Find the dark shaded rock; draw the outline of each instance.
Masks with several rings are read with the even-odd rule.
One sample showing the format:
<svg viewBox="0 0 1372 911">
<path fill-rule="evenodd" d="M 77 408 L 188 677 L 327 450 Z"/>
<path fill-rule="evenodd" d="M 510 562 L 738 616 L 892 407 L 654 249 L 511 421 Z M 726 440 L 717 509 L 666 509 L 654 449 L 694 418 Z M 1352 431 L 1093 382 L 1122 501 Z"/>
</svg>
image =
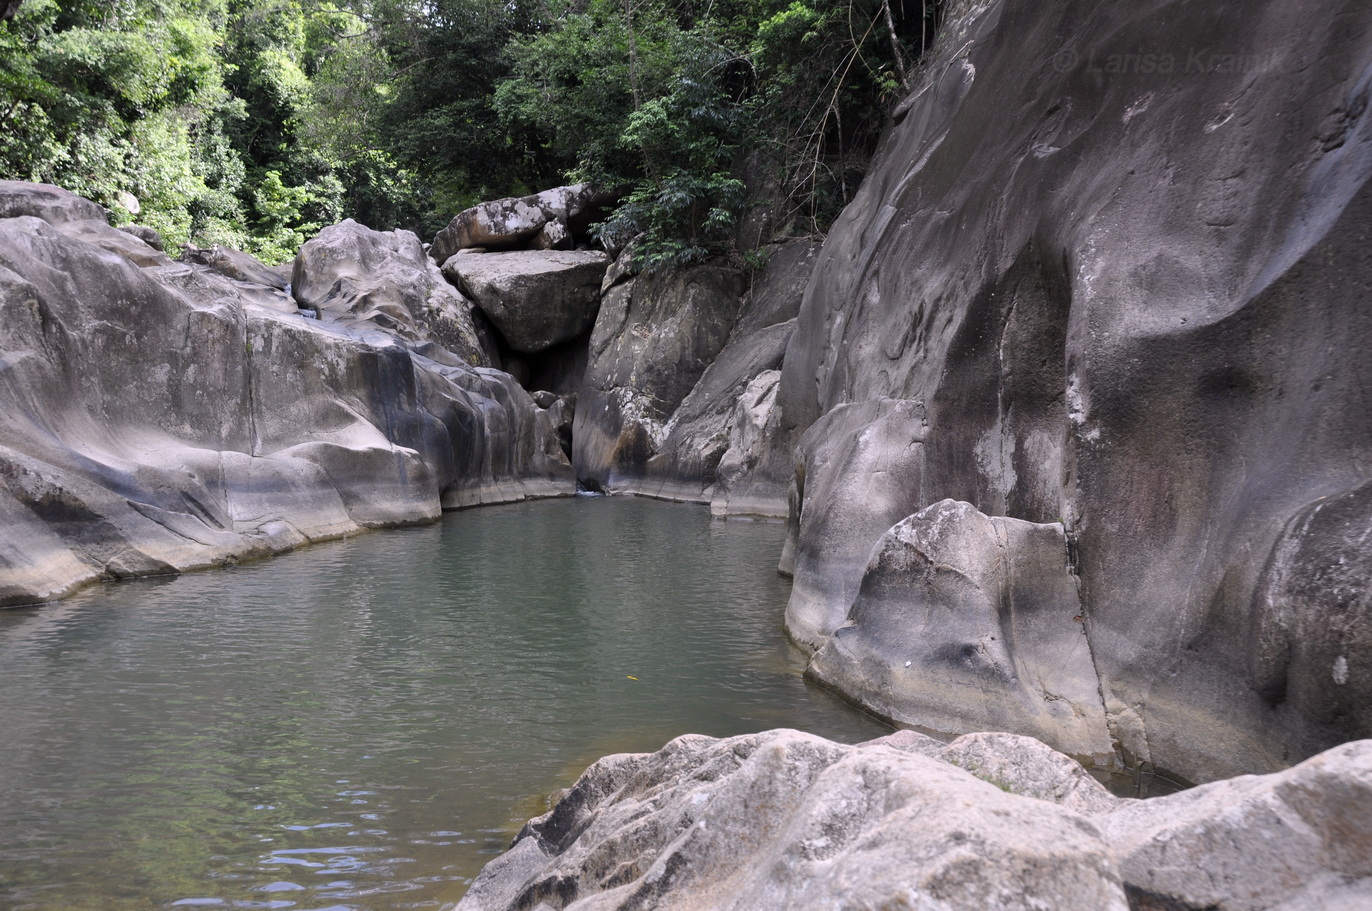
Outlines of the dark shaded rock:
<svg viewBox="0 0 1372 911">
<path fill-rule="evenodd" d="M 724 346 L 738 315 L 741 288 L 738 272 L 718 265 L 699 265 L 669 274 L 641 275 L 605 289 L 590 342 L 590 359 L 578 401 L 574 435 L 574 464 L 579 480 L 602 489 L 616 489 L 642 476 L 644 464 L 657 452 L 666 435 L 665 424 Z"/>
<path fill-rule="evenodd" d="M 848 616 L 813 658 L 806 675 L 897 723 L 949 734 L 969 729 L 1008 731 L 1037 737 L 1056 749 L 1085 760 L 1109 764 L 1113 752 L 1061 526 L 986 516 L 965 503 L 945 499 L 899 522 L 877 541 Z"/>
<path fill-rule="evenodd" d="M 771 246 L 768 266 L 754 278 L 741 302 L 721 297 L 717 312 L 725 316 L 732 309 L 738 315 L 717 355 L 702 349 L 697 357 L 705 366 L 687 362 L 696 380 L 679 403 L 657 394 L 652 401 L 666 400 L 648 423 L 630 421 L 632 436 L 623 439 L 633 457 L 621 460 L 609 485 L 615 490 L 677 500 L 711 503 L 714 514 L 783 517 L 792 473 L 791 440 L 783 435 L 775 397 L 778 374 L 817 245 L 803 241 Z M 641 322 L 623 317 L 622 308 L 642 278 L 630 278 L 626 265 L 634 251 L 626 250 L 606 274 L 604 295 L 614 308 L 598 324 L 592 348 L 621 344 L 650 353 L 656 341 L 651 317 Z M 634 393 L 652 391 L 630 379 L 630 390 L 616 390 L 622 400 L 632 402 Z"/>
<path fill-rule="evenodd" d="M 808 451 L 856 445 L 863 431 L 852 415 L 899 399 L 924 418 L 841 471 L 856 497 L 878 485 L 865 477 L 875 466 L 920 464 L 877 495 L 911 512 L 945 497 L 968 502 L 987 515 L 1064 524 L 1080 573 L 1082 605 L 1112 735 L 1124 752 L 1195 780 L 1281 766 L 1341 740 L 1372 735 L 1365 712 L 1334 713 L 1344 698 L 1332 665 L 1366 653 L 1372 625 L 1341 620 L 1306 651 L 1281 645 L 1285 632 L 1362 613 L 1360 602 L 1331 592 L 1305 606 L 1268 562 L 1321 497 L 1339 497 L 1369 483 L 1372 431 L 1363 402 L 1372 382 L 1372 311 L 1364 305 L 1372 278 L 1372 122 L 1366 115 L 1372 9 L 1361 3 L 1149 3 L 1072 1 L 1049 7 L 984 1 L 960 6 L 854 201 L 830 231 L 785 359 L 779 398 L 789 432 L 807 431 Z M 885 532 L 886 509 L 870 509 L 869 521 L 834 524 L 801 515 L 792 632 L 815 646 L 853 602 L 852 563 Z M 1319 573 L 1321 547 L 1343 555 L 1332 525 L 1303 546 L 1288 538 L 1298 565 Z M 1363 563 L 1347 564 L 1328 583 L 1365 592 L 1372 584 Z M 833 547 L 853 556 L 834 577 L 824 553 Z"/>
<path fill-rule="evenodd" d="M 137 238 L 158 252 L 165 252 L 165 243 L 160 233 L 150 227 L 134 224 L 119 226 L 120 230 Z"/>
<path fill-rule="evenodd" d="M 301 247 L 293 267 L 292 292 L 299 306 L 316 310 L 321 319 L 360 329 L 378 328 L 401 339 L 416 342 L 433 340 L 475 366 L 490 364 L 491 355 L 482 346 L 472 315 L 472 304 L 453 288 L 425 255 L 417 236 L 409 231 L 376 232 L 349 219 L 325 229 Z"/>
<path fill-rule="evenodd" d="M 481 309 L 515 353 L 536 353 L 586 334 L 593 325 L 599 303 L 601 283 L 610 261 L 605 254 L 597 251 L 561 251 L 545 250 L 454 256 L 444 263 L 442 272 Z"/>
</svg>

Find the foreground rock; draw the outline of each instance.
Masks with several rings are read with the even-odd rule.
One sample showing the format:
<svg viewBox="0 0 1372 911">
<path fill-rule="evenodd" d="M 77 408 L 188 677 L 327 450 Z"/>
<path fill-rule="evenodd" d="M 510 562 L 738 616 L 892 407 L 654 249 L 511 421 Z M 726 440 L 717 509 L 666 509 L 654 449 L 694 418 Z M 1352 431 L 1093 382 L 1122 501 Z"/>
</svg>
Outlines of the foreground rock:
<svg viewBox="0 0 1372 911">
<path fill-rule="evenodd" d="M 904 672 L 902 606 L 878 624 L 876 602 L 859 600 L 872 551 L 895 524 L 944 498 L 968 503 L 983 515 L 1065 527 L 1064 553 L 1081 587 L 1054 607 L 1063 614 L 1079 599 L 1110 736 L 1122 752 L 1196 780 L 1275 769 L 1349 739 L 1372 736 L 1372 625 L 1369 621 L 1372 429 L 1364 399 L 1372 383 L 1372 310 L 1365 304 L 1372 268 L 1364 235 L 1372 217 L 1372 119 L 1365 116 L 1372 6 L 1358 2 L 1163 2 L 1142 18 L 1128 0 L 1073 0 L 1047 8 L 1011 0 L 981 0 L 952 5 L 945 32 L 853 202 L 834 225 L 816 266 L 784 364 L 778 399 L 790 434 L 800 439 L 789 563 L 797 582 L 787 625 L 796 640 L 818 649 L 860 608 L 864 627 L 886 630 L 866 654 L 890 659 L 851 690 L 872 693 Z M 980 701 L 1015 703 L 1022 681 L 989 665 L 957 731 L 985 724 Z M 1058 642 L 1020 643 L 1049 665 Z M 945 665 L 924 655 L 911 668 L 933 678 Z"/>
<path fill-rule="evenodd" d="M 609 756 L 592 765 L 549 814 L 527 823 L 508 853 L 488 864 L 458 907 L 459 911 L 530 909 L 712 908 L 763 911 L 800 908 L 1023 909 L 1353 908 L 1372 900 L 1372 815 L 1372 740 L 1346 745 L 1281 774 L 1228 781 L 1146 801 L 1115 799 L 1072 761 L 1029 738 L 1003 734 L 970 734 L 947 746 L 909 731 L 852 747 L 802 733 L 781 730 L 720 740 L 694 735 L 677 738 L 656 754 Z"/>
<path fill-rule="evenodd" d="M 570 492 L 573 478 L 550 417 L 507 375 L 473 366 L 441 345 L 386 332 L 366 319 L 311 319 L 259 302 L 282 289 L 261 285 L 258 294 L 239 293 L 248 277 L 231 278 L 207 266 L 172 262 L 134 236 L 103 226 L 90 204 L 55 188 L 0 181 L 0 335 L 0 606 L 54 599 L 90 581 L 192 569 L 270 554 L 370 527 L 433 520 L 443 506 Z M 343 261 L 338 277 L 312 265 L 305 271 L 316 287 L 347 289 L 354 264 Z M 346 231 L 379 250 L 397 239 L 352 226 Z M 382 257 L 372 262 L 378 276 L 397 276 L 396 259 Z M 416 317 L 414 335 L 433 334 L 433 326 Z"/>
</svg>

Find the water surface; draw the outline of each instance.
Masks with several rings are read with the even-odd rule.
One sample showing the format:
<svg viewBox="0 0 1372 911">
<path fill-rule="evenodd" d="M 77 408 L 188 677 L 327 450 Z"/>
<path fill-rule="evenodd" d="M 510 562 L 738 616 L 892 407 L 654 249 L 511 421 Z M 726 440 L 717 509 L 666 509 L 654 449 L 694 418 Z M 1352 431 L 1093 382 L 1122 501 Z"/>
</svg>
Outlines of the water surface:
<svg viewBox="0 0 1372 911">
<path fill-rule="evenodd" d="M 803 659 L 783 640 L 781 621 L 790 586 L 774 574 L 784 530 L 780 525 L 712 521 L 706 509 L 628 498 L 577 498 L 450 513 L 438 525 L 371 534 L 228 570 L 100 586 L 61 604 L 0 612 L 0 908 L 118 911 L 155 908 L 437 909 L 456 901 L 482 864 L 504 849 L 522 821 L 547 809 L 547 796 L 605 752 L 651 751 L 682 732 L 727 736 L 785 725 L 852 743 L 885 733 L 884 727 L 802 682 Z"/>
</svg>

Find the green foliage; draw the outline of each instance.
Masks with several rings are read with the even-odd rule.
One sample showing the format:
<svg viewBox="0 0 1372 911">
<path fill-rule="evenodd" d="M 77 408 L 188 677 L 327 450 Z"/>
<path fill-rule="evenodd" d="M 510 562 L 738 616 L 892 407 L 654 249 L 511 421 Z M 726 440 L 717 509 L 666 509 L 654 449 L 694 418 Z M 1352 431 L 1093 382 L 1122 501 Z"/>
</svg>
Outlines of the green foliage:
<svg viewBox="0 0 1372 911">
<path fill-rule="evenodd" d="M 119 222 L 134 218 L 159 230 L 171 242 L 224 243 L 275 261 L 289 258 L 310 232 L 346 216 L 378 228 L 408 227 L 431 234 L 457 211 L 479 201 L 583 179 L 617 191 L 622 201 L 599 233 L 614 248 L 637 236 L 639 265 L 648 269 L 676 266 L 730 249 L 739 215 L 765 188 L 783 230 L 820 233 L 852 194 L 892 103 L 906 91 L 910 65 L 930 40 L 941 2 L 891 5 L 884 0 L 555 0 L 26 0 L 0 30 L 0 177 L 56 183 L 107 205 Z M 759 181 L 759 162 L 775 172 Z"/>
</svg>

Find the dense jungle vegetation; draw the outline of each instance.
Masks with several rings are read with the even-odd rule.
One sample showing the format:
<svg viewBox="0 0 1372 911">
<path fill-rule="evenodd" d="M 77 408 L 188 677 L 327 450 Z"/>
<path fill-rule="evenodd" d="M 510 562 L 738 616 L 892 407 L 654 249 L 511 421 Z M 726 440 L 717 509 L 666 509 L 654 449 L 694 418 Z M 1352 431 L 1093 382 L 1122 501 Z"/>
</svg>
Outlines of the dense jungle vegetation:
<svg viewBox="0 0 1372 911">
<path fill-rule="evenodd" d="M 663 263 L 685 261 L 729 245 L 744 207 L 766 198 L 776 207 L 774 223 L 793 233 L 821 233 L 854 190 L 878 137 L 938 22 L 940 0 L 244 0 L 0 0 L 0 177 L 54 183 L 106 204 L 119 220 L 153 226 L 171 243 L 225 244 L 282 262 L 316 229 L 349 216 L 378 230 L 405 226 L 428 238 L 456 212 L 481 200 L 527 193 L 573 180 L 613 189 L 620 202 L 600 230 L 619 239 L 646 232 L 650 255 Z"/>
</svg>

